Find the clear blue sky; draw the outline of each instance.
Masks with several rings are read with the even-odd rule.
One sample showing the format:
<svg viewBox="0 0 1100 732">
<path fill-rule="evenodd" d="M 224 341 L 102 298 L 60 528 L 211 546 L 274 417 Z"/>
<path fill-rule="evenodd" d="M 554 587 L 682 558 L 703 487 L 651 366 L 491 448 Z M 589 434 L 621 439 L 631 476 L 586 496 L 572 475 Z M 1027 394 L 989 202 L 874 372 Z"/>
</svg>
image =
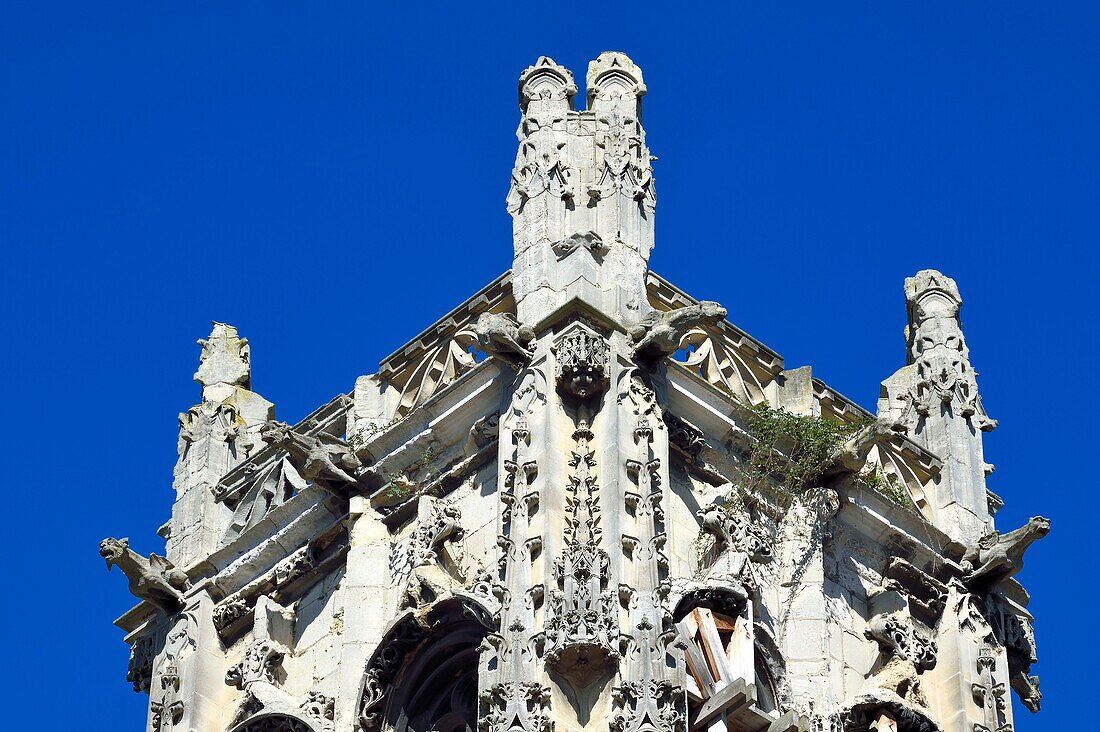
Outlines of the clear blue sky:
<svg viewBox="0 0 1100 732">
<path fill-rule="evenodd" d="M 902 279 L 930 266 L 956 277 L 965 299 L 964 324 L 986 406 L 1002 426 L 986 438 L 987 458 L 998 466 L 989 486 L 1007 500 L 1000 526 L 1011 529 L 1035 513 L 1053 518 L 1053 533 L 1033 548 L 1022 578 L 1034 596 L 1045 710 L 1017 715 L 1018 731 L 1065 729 L 1092 713 L 1094 641 L 1095 559 L 1083 538 L 1095 522 L 1095 363 L 1097 209 L 1100 162 L 1100 21 L 1095 3 L 739 3 L 670 13 L 636 3 L 618 8 L 515 2 L 490 8 L 316 3 L 60 4 L 28 1 L 0 3 L 0 291 L 4 317 L 5 589 L 3 609 L 7 727 L 33 729 L 140 730 L 146 701 L 125 684 L 126 648 L 111 621 L 131 604 L 121 574 L 106 574 L 96 543 L 105 535 L 127 536 L 140 552 L 163 551 L 154 531 L 169 515 L 178 412 L 197 401 L 195 341 L 215 318 L 236 324 L 252 344 L 255 389 L 276 403 L 280 418 L 293 422 L 376 367 L 382 358 L 511 264 L 510 222 L 503 205 L 515 149 L 517 74 L 544 53 L 578 73 L 603 49 L 626 50 L 643 69 L 648 87 L 644 119 L 654 155 L 659 199 L 653 268 L 694 295 L 723 302 L 734 323 L 872 409 L 880 381 L 904 362 Z"/>
</svg>

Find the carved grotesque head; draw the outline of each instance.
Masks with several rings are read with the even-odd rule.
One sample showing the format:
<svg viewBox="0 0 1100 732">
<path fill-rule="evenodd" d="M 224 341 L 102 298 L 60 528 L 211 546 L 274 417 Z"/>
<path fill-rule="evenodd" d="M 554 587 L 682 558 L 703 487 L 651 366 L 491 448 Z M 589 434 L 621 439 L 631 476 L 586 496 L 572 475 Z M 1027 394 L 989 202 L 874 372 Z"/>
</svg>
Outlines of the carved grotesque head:
<svg viewBox="0 0 1100 732">
<path fill-rule="evenodd" d="M 106 538 L 99 544 L 99 553 L 105 560 L 109 571 L 124 555 L 128 548 L 128 538 L 119 539 L 111 538 Z"/>
<path fill-rule="evenodd" d="M 262 440 L 268 444 L 279 444 L 283 442 L 287 439 L 289 426 L 285 423 L 274 420 L 270 420 L 262 426 L 260 435 Z"/>
<path fill-rule="evenodd" d="M 1050 520 L 1041 516 L 1031 518 L 1028 522 L 1029 533 L 1037 538 L 1041 538 L 1045 536 L 1049 533 L 1051 527 Z"/>
<path fill-rule="evenodd" d="M 728 314 L 727 310 L 718 303 L 713 301 L 700 301 L 699 304 L 702 315 L 709 321 L 717 322 L 725 318 Z"/>
</svg>

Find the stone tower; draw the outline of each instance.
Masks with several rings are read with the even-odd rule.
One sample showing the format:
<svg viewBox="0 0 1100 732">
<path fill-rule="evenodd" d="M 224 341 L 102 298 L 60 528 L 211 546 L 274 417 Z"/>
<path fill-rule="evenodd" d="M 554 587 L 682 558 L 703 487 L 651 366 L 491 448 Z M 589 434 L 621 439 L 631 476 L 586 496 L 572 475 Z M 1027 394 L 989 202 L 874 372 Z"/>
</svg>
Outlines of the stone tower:
<svg viewBox="0 0 1100 732">
<path fill-rule="evenodd" d="M 696 300 L 648 270 L 656 199 L 652 163 L 642 125 L 643 73 L 625 54 L 608 52 L 588 65 L 585 110 L 575 110 L 576 85 L 570 72 L 544 56 L 519 76 L 519 146 L 506 203 L 515 225 L 513 267 L 294 426 L 275 421 L 273 405 L 250 389 L 250 348 L 233 327 L 218 323 L 200 346 L 201 402 L 181 415 L 172 518 L 161 530 L 167 556 L 142 557 L 123 539 L 104 539 L 99 553 L 124 572 L 139 603 L 117 621 L 132 649 L 127 680 L 148 696 L 150 732 L 663 732 L 763 730 L 1006 732 L 1012 725 L 1009 687 L 1032 712 L 1040 705 L 1028 595 L 1014 579 L 1028 545 L 1050 529 L 1042 517 L 1004 535 L 993 528 L 1000 500 L 987 489 L 982 434 L 995 426 L 983 408 L 961 328 L 959 289 L 951 279 L 927 269 L 906 280 L 908 364 L 884 382 L 874 416 L 728 322 L 718 303 Z"/>
</svg>

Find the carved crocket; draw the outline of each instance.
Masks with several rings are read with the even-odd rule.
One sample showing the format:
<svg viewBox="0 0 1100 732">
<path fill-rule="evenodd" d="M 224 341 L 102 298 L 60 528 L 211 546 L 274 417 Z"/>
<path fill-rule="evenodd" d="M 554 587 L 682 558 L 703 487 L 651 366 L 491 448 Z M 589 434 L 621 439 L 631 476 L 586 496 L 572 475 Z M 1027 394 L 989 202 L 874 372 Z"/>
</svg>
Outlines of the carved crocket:
<svg viewBox="0 0 1100 732">
<path fill-rule="evenodd" d="M 266 442 L 286 449 L 292 462 L 303 478 L 330 487 L 346 484 L 357 485 L 359 481 L 357 474 L 362 465 L 350 447 L 341 439 L 324 433 L 309 435 L 297 432 L 284 423 L 271 420 L 265 424 L 261 431 L 261 437 Z"/>
<path fill-rule="evenodd" d="M 1023 556 L 1027 548 L 1035 541 L 1047 535 L 1050 529 L 1050 522 L 1046 517 L 1032 517 L 1024 526 L 1014 531 L 1004 534 L 994 531 L 983 536 L 976 545 L 970 548 L 963 557 L 964 581 L 970 592 L 981 595 L 986 594 L 1002 582 L 1017 574 L 1023 568 Z"/>
<path fill-rule="evenodd" d="M 99 553 L 106 561 L 108 570 L 118 565 L 129 580 L 129 590 L 134 596 L 147 601 L 169 614 L 176 612 L 183 604 L 182 592 L 188 588 L 190 584 L 185 572 L 177 569 L 164 557 L 153 554 L 146 560 L 128 547 L 128 539 L 105 538 L 99 545 Z"/>
<path fill-rule="evenodd" d="M 726 317 L 727 311 L 717 303 L 712 301 L 702 301 L 697 304 L 665 312 L 655 312 L 645 317 L 638 325 L 631 328 L 630 334 L 635 344 L 634 350 L 636 357 L 643 361 L 652 362 L 669 355 L 679 349 L 683 338 L 690 330 L 706 325 L 715 325 Z"/>
<path fill-rule="evenodd" d="M 521 325 L 511 313 L 481 313 L 475 325 L 475 331 L 481 349 L 492 356 L 497 358 L 514 367 L 521 367 L 533 355 L 529 345 L 534 340 L 535 334 L 531 328 Z"/>
</svg>

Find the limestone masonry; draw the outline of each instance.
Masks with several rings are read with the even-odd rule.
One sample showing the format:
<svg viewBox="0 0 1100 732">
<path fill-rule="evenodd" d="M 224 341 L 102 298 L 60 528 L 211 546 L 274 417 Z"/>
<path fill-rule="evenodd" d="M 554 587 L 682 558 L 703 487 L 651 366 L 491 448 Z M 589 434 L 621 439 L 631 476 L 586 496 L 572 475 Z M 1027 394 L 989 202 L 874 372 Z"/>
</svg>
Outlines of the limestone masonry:
<svg viewBox="0 0 1100 732">
<path fill-rule="evenodd" d="M 1040 702 L 1029 596 L 1015 579 L 1027 547 L 1050 529 L 1043 517 L 1007 534 L 994 529 L 1001 500 L 987 489 L 982 435 L 996 427 L 982 405 L 960 322 L 961 293 L 953 280 L 931 269 L 905 279 L 907 363 L 883 382 L 876 415 L 869 413 L 731 324 L 719 304 L 695 299 L 648 270 L 656 202 L 652 161 L 641 123 L 642 72 L 625 54 L 608 52 L 588 65 L 584 111 L 575 109 L 573 74 L 544 56 L 519 76 L 519 147 L 506 203 L 515 225 L 513 267 L 293 427 L 275 420 L 274 404 L 250 389 L 250 347 L 233 326 L 217 323 L 200 345 L 201 402 L 181 413 L 172 518 L 159 530 L 167 556 L 139 556 L 124 539 L 104 539 L 99 553 L 125 575 L 138 604 L 116 621 L 132 649 L 126 681 L 149 696 L 148 730 L 155 732 L 581 732 L 865 730 L 1008 732 L 1013 728 L 1009 688 L 1031 712 Z"/>
</svg>

